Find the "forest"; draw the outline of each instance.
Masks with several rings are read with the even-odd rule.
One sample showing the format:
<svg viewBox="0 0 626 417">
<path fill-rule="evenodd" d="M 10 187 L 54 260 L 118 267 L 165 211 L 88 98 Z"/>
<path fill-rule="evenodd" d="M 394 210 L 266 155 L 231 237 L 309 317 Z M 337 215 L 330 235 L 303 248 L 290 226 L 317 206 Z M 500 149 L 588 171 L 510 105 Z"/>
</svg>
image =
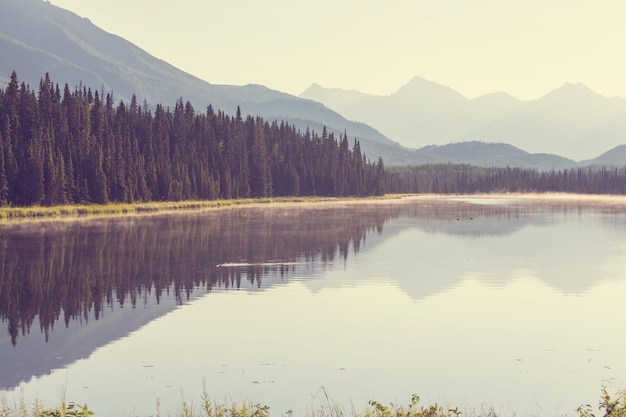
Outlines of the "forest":
<svg viewBox="0 0 626 417">
<path fill-rule="evenodd" d="M 0 206 L 51 206 L 69 204 L 96 204 L 159 201 L 204 200 L 282 196 L 365 196 L 395 193 L 567 192 L 601 194 L 626 194 L 626 167 L 591 167 L 544 171 L 512 167 L 479 167 L 463 164 L 428 164 L 399 167 L 385 167 L 382 157 L 373 162 L 362 152 L 359 141 L 354 139 L 351 146 L 346 132 L 338 136 L 324 128 L 321 133 L 309 130 L 302 132 L 286 122 L 268 121 L 251 115 L 243 116 L 239 110 L 233 117 L 209 105 L 203 113 L 196 112 L 190 102 L 179 99 L 172 109 L 161 104 L 150 107 L 145 101 L 140 105 L 134 95 L 128 104 L 121 100 L 116 104 L 112 94 L 79 85 L 72 89 L 66 84 L 62 90 L 46 75 L 41 78 L 37 92 L 19 80 L 14 71 L 6 88 L 0 88 Z"/>
<path fill-rule="evenodd" d="M 605 194 L 622 195 L 626 194 L 626 166 L 616 167 L 582 167 L 563 170 L 551 170 L 543 171 L 514 167 L 478 167 L 466 164 L 427 164 L 404 167 L 390 167 L 386 169 L 385 188 L 396 193 L 476 194 L 474 193 L 513 192 L 521 193 L 526 192 L 544 193 L 549 192 L 561 192 L 585 194 Z"/>
<path fill-rule="evenodd" d="M 99 92 L 80 85 L 72 89 L 66 84 L 62 91 L 46 74 L 41 80 L 37 92 L 18 79 L 14 71 L 6 89 L 0 89 L 0 205 L 20 206 L 95 203 L 208 199 L 222 199 L 277 196 L 363 196 L 383 193 L 384 169 L 382 159 L 371 163 L 361 151 L 359 142 L 355 139 L 351 149 L 346 133 L 338 138 L 331 132 L 302 132 L 283 122 L 268 122 L 259 117 L 236 115 L 230 116 L 209 106 L 204 113 L 197 113 L 189 102 L 178 100 L 173 109 L 157 104 L 153 111 L 146 103 L 138 104 L 135 95 L 128 104 L 121 100 L 115 105 L 112 93 Z"/>
</svg>

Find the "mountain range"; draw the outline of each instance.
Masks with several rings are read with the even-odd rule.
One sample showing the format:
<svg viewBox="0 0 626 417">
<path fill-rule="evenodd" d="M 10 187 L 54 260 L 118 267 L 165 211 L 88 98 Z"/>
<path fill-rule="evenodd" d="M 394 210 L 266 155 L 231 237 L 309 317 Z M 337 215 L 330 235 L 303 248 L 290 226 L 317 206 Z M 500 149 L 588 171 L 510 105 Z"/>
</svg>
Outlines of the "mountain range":
<svg viewBox="0 0 626 417">
<path fill-rule="evenodd" d="M 138 101 L 153 106 L 158 103 L 173 107 L 177 99 L 189 100 L 199 112 L 209 105 L 234 115 L 238 106 L 244 114 L 258 115 L 267 120 L 283 120 L 304 131 L 308 128 L 320 132 L 324 127 L 337 134 L 347 133 L 350 139 L 357 138 L 366 156 L 373 160 L 381 156 L 387 165 L 411 164 L 427 162 L 455 162 L 492 166 L 516 166 L 540 169 L 577 167 L 576 159 L 592 166 L 622 160 L 620 151 L 610 149 L 626 142 L 626 100 L 602 97 L 582 85 L 569 84 L 537 100 L 524 102 L 504 93 L 490 94 L 470 100 L 450 88 L 416 77 L 390 96 L 375 96 L 358 92 L 324 88 L 314 84 L 298 97 L 254 84 L 239 86 L 212 84 L 187 73 L 152 55 L 120 37 L 102 30 L 87 19 L 42 0 L 0 0 L 0 84 L 7 84 L 12 71 L 16 71 L 19 81 L 36 87 L 46 73 L 62 87 L 66 82 L 71 88 L 80 84 L 115 95 L 113 99 L 129 101 L 134 94 Z M 602 160 L 589 159 L 608 151 Z"/>
<path fill-rule="evenodd" d="M 243 86 L 215 85 L 193 76 L 150 54 L 120 37 L 101 30 L 87 19 L 42 0 L 0 0 L 0 83 L 6 85 L 13 70 L 17 73 L 19 81 L 36 87 L 45 74 L 49 73 L 51 80 L 62 87 L 66 83 L 72 88 L 80 83 L 85 86 L 113 94 L 115 99 L 129 101 L 134 94 L 141 105 L 145 99 L 149 105 L 161 104 L 173 107 L 178 99 L 189 100 L 198 111 L 204 111 L 208 105 L 234 115 L 238 106 L 243 114 L 258 115 L 267 120 L 285 120 L 303 131 L 308 127 L 319 132 L 326 126 L 327 130 L 359 138 L 363 151 L 372 156 L 401 152 L 403 148 L 367 125 L 350 121 L 319 103 L 253 84 Z"/>
<path fill-rule="evenodd" d="M 616 97 L 610 98 L 599 95 L 581 83 L 566 83 L 561 87 L 535 100 L 523 101 L 501 92 L 484 95 L 474 99 L 469 99 L 450 88 L 418 77 L 415 77 L 393 94 L 382 96 L 366 94 L 361 92 L 324 88 L 317 84 L 313 84 L 299 96 L 318 101 L 348 118 L 365 122 L 407 147 L 415 148 L 461 142 L 503 142 L 534 153 L 562 155 L 573 160 L 583 160 L 600 154 L 616 146 L 626 143 L 626 99 Z"/>
</svg>

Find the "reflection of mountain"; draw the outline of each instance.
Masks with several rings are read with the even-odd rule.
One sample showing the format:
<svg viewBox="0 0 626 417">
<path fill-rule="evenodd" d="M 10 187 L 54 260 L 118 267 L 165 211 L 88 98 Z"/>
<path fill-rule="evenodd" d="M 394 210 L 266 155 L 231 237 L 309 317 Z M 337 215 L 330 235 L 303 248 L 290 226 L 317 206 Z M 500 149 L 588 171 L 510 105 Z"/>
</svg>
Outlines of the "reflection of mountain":
<svg viewBox="0 0 626 417">
<path fill-rule="evenodd" d="M 498 235 L 473 235 L 469 233 L 452 235 L 444 233 L 436 234 L 428 233 L 429 237 L 424 239 L 423 229 L 406 232 L 405 238 L 417 242 L 413 249 L 413 256 L 409 264 L 400 265 L 401 259 L 397 259 L 396 269 L 405 272 L 397 281 L 398 286 L 414 300 L 424 299 L 460 285 L 465 279 L 472 279 L 492 287 L 503 287 L 522 277 L 539 279 L 560 293 L 569 294 L 582 294 L 604 277 L 596 260 L 606 257 L 607 248 L 602 245 L 594 245 L 589 242 L 598 242 L 598 225 L 585 223 L 574 226 L 562 218 L 556 220 L 548 215 L 531 220 L 522 218 L 517 220 L 492 220 L 515 232 Z M 513 222 L 518 225 L 514 228 L 507 225 Z"/>
<path fill-rule="evenodd" d="M 624 247 L 611 247 L 609 243 L 621 240 L 626 226 L 626 219 L 622 214 L 615 218 L 616 211 L 606 211 L 599 207 L 587 207 L 569 203 L 541 206 L 525 203 L 505 205 L 481 205 L 442 201 L 426 209 L 422 206 L 408 210 L 399 217 L 386 223 L 384 235 L 373 239 L 369 238 L 362 252 L 377 261 L 361 268 L 359 276 L 351 277 L 357 285 L 369 279 L 378 281 L 383 277 L 396 285 L 413 300 L 422 300 L 461 285 L 463 281 L 471 279 L 492 287 L 505 287 L 520 278 L 538 279 L 563 295 L 581 295 L 603 279 L 615 279 L 605 272 L 606 264 L 597 261 L 620 257 Z M 319 290 L 334 283 L 328 281 L 321 283 L 311 281 L 307 286 Z"/>
<path fill-rule="evenodd" d="M 333 206 L 320 205 L 309 209 L 247 208 L 198 213 L 97 220 L 15 225 L 0 229 L 0 320 L 8 326 L 8 333 L 0 334 L 0 389 L 12 387 L 34 375 L 42 375 L 89 355 L 97 348 L 125 336 L 186 302 L 214 289 L 243 288 L 263 290 L 297 275 L 311 289 L 346 284 L 315 279 L 320 265 L 346 259 L 351 252 L 360 252 L 373 263 L 355 273 L 356 281 L 389 275 L 388 265 L 394 266 L 392 280 L 414 300 L 422 299 L 458 285 L 463 279 L 474 278 L 492 285 L 506 285 L 521 272 L 536 276 L 563 293 L 581 293 L 602 277 L 594 260 L 609 252 L 598 233 L 623 233 L 623 218 L 604 229 L 579 220 L 576 228 L 559 219 L 577 219 L 581 208 L 556 206 L 540 211 L 524 204 L 471 204 L 465 201 L 427 199 L 405 204 L 384 204 Z"/>
<path fill-rule="evenodd" d="M 67 324 L 56 323 L 53 329 L 42 329 L 42 333 L 33 329 L 19 339 L 17 346 L 12 346 L 11 336 L 6 333 L 0 334 L 0 366 L 3 370 L 0 380 L 0 389 L 15 387 L 22 381 L 28 381 L 32 375 L 37 376 L 48 374 L 53 370 L 62 368 L 80 359 L 88 357 L 98 348 L 127 335 L 149 322 L 156 319 L 174 309 L 177 303 L 175 298 L 166 296 L 161 298 L 160 302 L 155 302 L 154 297 L 146 294 L 148 303 L 141 302 L 135 307 L 130 307 L 130 299 L 123 307 L 115 303 L 99 313 L 99 318 L 96 320 L 93 310 L 87 312 L 83 317 L 69 320 Z"/>
</svg>

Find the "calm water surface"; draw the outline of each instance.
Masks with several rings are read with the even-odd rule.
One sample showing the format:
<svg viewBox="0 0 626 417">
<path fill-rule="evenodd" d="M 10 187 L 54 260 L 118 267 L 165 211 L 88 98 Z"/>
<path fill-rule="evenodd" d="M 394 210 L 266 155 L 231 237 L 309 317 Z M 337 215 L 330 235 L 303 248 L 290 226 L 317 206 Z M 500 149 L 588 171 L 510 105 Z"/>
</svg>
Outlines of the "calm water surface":
<svg viewBox="0 0 626 417">
<path fill-rule="evenodd" d="M 449 403 L 465 411 L 491 405 L 501 414 L 572 415 L 581 403 L 597 404 L 602 383 L 616 389 L 626 387 L 626 332 L 622 331 L 626 307 L 626 207 L 620 206 L 553 203 L 513 199 L 419 198 L 393 204 L 350 204 L 343 206 L 254 207 L 197 213 L 9 226 L 0 228 L 0 397 L 7 403 L 38 399 L 52 405 L 64 400 L 86 403 L 99 415 L 146 415 L 174 411 L 184 400 L 199 405 L 203 388 L 216 402 L 249 401 L 270 405 L 273 416 L 292 410 L 296 416 L 335 402 L 348 410 L 363 411 L 369 400 L 406 404 L 414 392 L 426 403 Z"/>
</svg>

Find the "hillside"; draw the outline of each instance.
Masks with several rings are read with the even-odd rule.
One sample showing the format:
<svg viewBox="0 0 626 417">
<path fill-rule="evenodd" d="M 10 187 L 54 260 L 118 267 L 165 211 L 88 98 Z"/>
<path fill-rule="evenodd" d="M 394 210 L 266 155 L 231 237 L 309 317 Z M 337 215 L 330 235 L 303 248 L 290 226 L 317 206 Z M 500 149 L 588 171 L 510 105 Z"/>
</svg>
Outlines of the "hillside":
<svg viewBox="0 0 626 417">
<path fill-rule="evenodd" d="M 596 158 L 579 162 L 579 166 L 600 166 L 621 167 L 626 166 L 626 145 L 620 145 L 616 147 L 609 150 Z"/>
<path fill-rule="evenodd" d="M 13 69 L 22 81 L 36 88 L 44 74 L 49 73 L 51 79 L 62 86 L 67 83 L 72 88 L 79 84 L 108 93 L 113 92 L 115 99 L 129 101 L 134 93 L 141 104 L 145 99 L 151 107 L 159 103 L 172 107 L 180 97 L 190 101 L 196 109 L 205 109 L 210 104 L 216 109 L 222 109 L 229 114 L 235 114 L 238 105 L 243 114 L 259 115 L 268 120 L 284 120 L 304 131 L 309 127 L 320 132 L 324 126 L 337 134 L 347 132 L 350 138 L 358 137 L 365 153 L 375 161 L 379 155 L 391 162 L 405 150 L 379 132 L 364 124 L 347 120 L 339 114 L 314 101 L 303 99 L 258 85 L 235 86 L 210 84 L 155 57 L 120 37 L 101 30 L 85 18 L 41 0 L 0 0 L 0 83 L 6 87 Z"/>
<path fill-rule="evenodd" d="M 421 148 L 413 152 L 413 160 L 417 163 L 440 163 L 447 162 L 468 164 L 485 167 L 505 167 L 530 168 L 542 170 L 557 169 L 566 169 L 574 167 L 576 163 L 572 160 L 555 155 L 547 154 L 531 154 L 511 145 L 502 143 L 488 143 L 473 141 L 439 145 L 432 145 Z"/>
</svg>

